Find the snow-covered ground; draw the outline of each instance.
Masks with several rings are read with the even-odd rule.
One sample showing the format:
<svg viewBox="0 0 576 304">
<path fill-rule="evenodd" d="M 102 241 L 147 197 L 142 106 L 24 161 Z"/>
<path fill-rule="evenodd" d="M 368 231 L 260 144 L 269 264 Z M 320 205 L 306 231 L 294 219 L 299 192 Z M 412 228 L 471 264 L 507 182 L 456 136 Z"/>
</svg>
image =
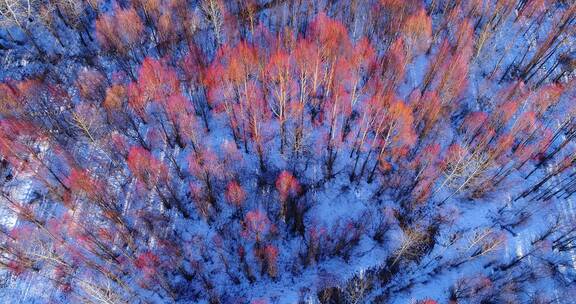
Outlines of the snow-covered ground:
<svg viewBox="0 0 576 304">
<path fill-rule="evenodd" d="M 243 228 L 233 208 L 225 206 L 214 220 L 208 221 L 195 214 L 188 220 L 171 211 L 162 210 L 169 219 L 170 227 L 152 227 L 166 234 L 154 235 L 148 240 L 151 248 L 165 235 L 176 235 L 185 243 L 185 254 L 204 258 L 203 271 L 211 276 L 215 293 L 226 296 L 222 303 L 246 303 L 262 298 L 272 303 L 321 303 L 317 294 L 332 287 L 337 288 L 349 297 L 341 303 L 388 303 L 401 304 L 428 298 L 447 304 L 452 294 L 460 292 L 464 303 L 474 303 L 484 295 L 486 299 L 497 298 L 500 304 L 507 298 L 512 303 L 526 303 L 537 295 L 550 301 L 529 303 L 573 303 L 576 296 L 576 240 L 572 240 L 572 248 L 562 252 L 555 249 L 553 242 L 561 232 L 576 225 L 576 204 L 573 197 L 556 197 L 543 201 L 531 196 L 515 199 L 524 191 L 554 170 L 553 164 L 525 179 L 534 164 L 515 171 L 492 193 L 481 199 L 471 199 L 457 187 L 444 186 L 442 177 L 436 184 L 440 188 L 418 212 L 412 227 L 433 227 L 438 230 L 431 233 L 434 243 L 421 252 L 412 253 L 413 248 L 405 247 L 412 237 L 397 219 L 401 204 L 390 191 L 379 194 L 380 183 L 351 182 L 346 170 L 350 169 L 350 150 L 343 149 L 336 158 L 335 171 L 340 173 L 328 181 L 324 180 L 323 151 L 317 144 L 324 134 L 315 132 L 308 148 L 310 165 L 297 177 L 307 191 L 300 200 L 307 208 L 304 224 L 309 232 L 312 228 L 328 243 L 344 235 L 354 239 L 354 233 L 361 232 L 351 249 L 340 255 L 326 256 L 305 268 L 301 263 L 306 253 L 305 238 L 290 231 L 289 224 L 278 222 L 279 237 L 273 236 L 267 241 L 281 249 L 278 259 L 279 274 L 275 279 L 256 273 L 256 283 L 243 278 L 235 285 L 224 270 L 225 258 L 235 259 L 239 244 L 250 248 L 254 243 L 237 237 Z M 554 19 L 545 17 L 535 26 L 527 27 L 528 21 L 516 21 L 514 12 L 486 41 L 481 52 L 473 56 L 469 68 L 467 87 L 461 99 L 462 111 L 494 111 L 501 92 L 511 85 L 516 70 L 502 76 L 502 69 L 511 65 L 518 71 L 520 56 L 532 57 L 550 32 Z M 244 210 L 265 210 L 271 217 L 278 212 L 278 197 L 272 181 L 261 186 L 261 176 L 274 180 L 280 171 L 303 167 L 278 153 L 279 137 L 274 137 L 267 143 L 269 172 L 259 172 L 257 155 L 241 152 L 243 159 L 228 166 L 236 172 L 224 172 L 239 179 L 246 188 L 247 198 Z M 75 93 L 72 83 L 81 63 L 75 59 L 81 47 L 77 34 L 69 33 L 70 49 L 56 46 L 47 47 L 48 53 L 62 56 L 55 64 L 28 60 L 21 50 L 0 50 L 4 65 L 0 70 L 0 79 L 24 79 L 41 71 L 57 70 L 70 92 Z M 26 274 L 24 279 L 16 280 L 0 270 L 0 288 L 0 303 L 46 303 L 58 294 L 42 277 Z M 427 68 L 438 49 L 432 48 L 430 52 L 415 57 L 407 68 L 407 77 L 397 90 L 400 99 L 409 100 L 412 92 L 422 84 Z M 154 194 L 141 198 L 136 195 L 139 185 L 135 182 L 121 186 L 129 172 L 127 166 L 115 170 L 111 179 L 118 182 L 111 188 L 127 191 L 119 198 L 126 214 L 158 199 Z M 210 116 L 211 131 L 202 138 L 203 145 L 218 153 L 217 161 L 222 163 L 223 145 L 234 142 L 224 112 Z M 112 167 L 114 157 L 97 144 L 83 143 L 73 147 L 85 162 L 94 166 L 91 170 L 107 171 L 101 164 L 95 165 L 90 160 L 107 158 L 105 163 Z M 378 30 L 364 24 L 373 4 L 360 1 L 350 31 L 353 40 Z M 30 176 L 18 175 L 13 178 L 17 182 L 10 195 L 17 200 L 28 203 L 36 199 L 32 194 L 38 186 Z M 286 4 L 277 5 L 260 11 L 259 18 L 263 24 L 276 24 L 278 17 L 289 13 Z M 444 149 L 456 140 L 459 125 L 439 130 L 435 142 Z M 0 207 L 0 226 L 7 230 L 18 225 L 18 219 L 10 210 Z M 177 166 L 185 168 L 193 150 L 175 148 Z M 573 36 L 567 36 L 555 54 L 576 52 Z M 97 59 L 110 75 L 117 68 L 113 60 L 102 55 Z M 316 7 L 331 16 L 340 16 L 339 11 L 330 10 L 329 1 L 317 1 Z M 534 79 L 540 79 L 555 62 L 556 55 L 541 66 Z M 553 110 L 557 116 L 574 101 L 570 94 Z M 157 148 L 153 155 L 165 163 L 170 163 L 170 155 Z M 177 188 L 182 197 L 188 196 L 188 183 L 178 182 Z M 372 41 L 380 57 L 386 53 L 384 42 Z M 205 54 L 215 54 L 212 44 L 205 39 L 198 44 L 207 49 Z M 545 186 L 557 184 L 572 171 L 550 179 Z M 40 205 L 42 214 L 58 213 L 41 202 L 33 202 Z M 540 242 L 534 241 L 556 223 L 556 229 Z M 441 26 L 440 12 L 432 16 L 435 29 Z M 271 123 L 266 131 L 273 135 L 279 124 Z M 232 265 L 234 275 L 242 276 L 240 265 Z M 201 25 L 206 35 L 210 35 L 210 27 L 205 20 Z M 218 237 L 229 247 L 217 248 Z M 569 154 L 576 145 L 572 143 L 565 147 Z M 216 197 L 224 201 L 223 187 Z M 258 264 L 250 253 L 248 263 Z M 47 34 L 44 29 L 39 29 L 37 35 Z M 157 298 L 150 298 L 151 302 L 163 302 Z M 382 226 L 386 226 L 384 235 L 380 236 Z M 141 126 L 142 134 L 149 130 Z"/>
</svg>

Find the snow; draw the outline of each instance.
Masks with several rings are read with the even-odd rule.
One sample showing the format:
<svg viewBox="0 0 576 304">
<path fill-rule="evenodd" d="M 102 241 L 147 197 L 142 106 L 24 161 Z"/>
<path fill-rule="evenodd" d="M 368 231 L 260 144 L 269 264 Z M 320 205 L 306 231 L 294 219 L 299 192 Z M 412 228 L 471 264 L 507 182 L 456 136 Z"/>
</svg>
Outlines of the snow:
<svg viewBox="0 0 576 304">
<path fill-rule="evenodd" d="M 326 257 L 307 268 L 297 264 L 297 257 L 304 249 L 302 236 L 292 236 L 270 241 L 286 251 L 280 253 L 278 269 L 284 270 L 276 279 L 258 275 L 256 284 L 244 280 L 235 286 L 223 271 L 224 265 L 216 256 L 214 241 L 220 230 L 231 234 L 242 229 L 235 221 L 235 210 L 224 205 L 220 216 L 212 223 L 194 215 L 187 220 L 173 213 L 172 230 L 183 241 L 190 256 L 208 255 L 205 272 L 215 275 L 217 293 L 229 295 L 228 303 L 270 298 L 273 303 L 291 304 L 303 300 L 307 303 L 316 303 L 315 294 L 324 287 L 342 287 L 355 276 L 366 277 L 387 267 L 386 262 L 401 246 L 406 237 L 405 232 L 389 213 L 398 208 L 398 202 L 388 193 L 375 198 L 379 183 L 351 183 L 347 174 L 340 174 L 319 186 L 314 185 L 324 176 L 318 145 L 307 147 L 313 161 L 307 171 L 298 176 L 301 183 L 310 187 L 303 199 L 309 207 L 304 220 L 306 226 L 324 229 L 328 233 L 353 231 L 345 225 L 351 223 L 365 224 L 364 232 L 347 257 Z M 504 286 L 497 268 L 530 253 L 535 246 L 532 242 L 560 215 L 561 227 L 576 223 L 576 205 L 573 198 L 554 198 L 547 202 L 533 201 L 528 198 L 513 200 L 524 190 L 542 177 L 541 171 L 526 180 L 524 172 L 514 172 L 496 195 L 483 199 L 468 199 L 447 186 L 433 196 L 428 217 L 419 219 L 423 227 L 434 221 L 433 216 L 438 214 L 451 219 L 449 223 L 441 226 L 435 237 L 436 244 L 416 263 L 402 261 L 400 273 L 387 285 L 374 287 L 365 298 L 365 303 L 376 303 L 377 297 L 388 291 L 391 296 L 387 303 L 404 304 L 416 299 L 432 298 L 442 303 L 447 302 L 450 290 L 458 280 L 470 277 L 493 276 L 496 292 Z M 549 31 L 550 21 L 545 22 L 522 36 L 518 25 L 509 20 L 497 34 L 487 41 L 481 54 L 473 59 L 469 76 L 469 86 L 462 103 L 471 111 L 490 110 L 494 105 L 488 102 L 510 83 L 506 78 L 503 82 L 486 77 L 499 65 L 504 67 L 517 62 L 518 50 L 532 44 L 528 59 L 534 53 L 538 44 Z M 256 154 L 244 155 L 243 160 L 234 164 L 249 195 L 245 210 L 265 210 L 271 213 L 278 209 L 274 185 L 258 186 L 260 173 Z M 0 299 L 6 303 L 17 298 L 20 303 L 44 303 L 51 295 L 38 278 L 31 277 L 16 284 L 12 282 L 0 294 Z M 0 71 L 0 79 L 21 79 L 55 67 L 50 63 L 31 61 L 17 52 L 2 52 L 4 65 Z M 80 53 L 78 38 L 71 31 L 64 40 L 71 43 L 64 48 L 50 43 L 41 37 L 50 34 L 43 28 L 35 32 L 49 55 L 64 55 L 59 64 L 64 78 L 70 79 L 79 65 L 72 57 Z M 210 121 L 210 133 L 203 139 L 206 146 L 223 158 L 222 145 L 233 142 L 224 113 L 212 113 Z M 432 52 L 414 57 L 406 80 L 399 90 L 400 97 L 406 99 L 422 83 Z M 294 164 L 279 152 L 279 138 L 271 138 L 265 147 L 271 151 L 267 163 L 274 164 L 265 175 L 273 179 L 281 169 L 290 169 Z M 479 256 L 471 256 L 481 245 L 470 245 L 476 234 L 491 231 L 503 236 L 502 245 L 492 252 Z M 560 284 L 551 278 L 528 283 L 531 292 L 549 294 L 559 303 L 569 303 L 570 299 L 563 299 Z M 17 176 L 20 182 L 11 194 L 18 201 L 29 202 L 36 187 L 29 176 Z M 87 164 L 90 159 L 105 158 L 111 167 L 113 160 L 97 146 L 88 144 L 76 147 L 83 152 Z M 569 259 L 573 269 L 563 267 L 562 271 L 572 284 L 576 275 L 576 247 L 567 253 L 558 253 L 558 259 Z M 381 243 L 373 239 L 377 229 L 373 222 L 382 214 L 390 227 Z M 137 207 L 136 185 L 130 184 L 122 205 L 125 212 Z M 17 225 L 18 219 L 8 210 L 0 209 L 0 225 L 8 229 Z M 348 149 L 338 154 L 335 172 L 349 167 Z M 183 169 L 193 151 L 175 149 L 176 161 Z M 444 149 L 451 143 L 455 130 L 436 130 L 443 140 L 439 143 Z M 367 12 L 365 7 L 354 20 L 355 33 L 365 31 L 364 19 Z M 97 60 L 110 72 L 116 68 L 113 59 L 102 57 Z M 531 215 L 525 223 L 514 225 L 519 209 Z M 261 20 L 273 24 L 274 12 L 268 10 L 261 13 Z M 126 168 L 115 173 L 118 184 L 130 174 Z M 574 39 L 569 39 L 558 53 L 574 49 Z M 540 256 L 530 256 L 522 262 L 531 265 L 539 263 Z M 167 163 L 168 156 L 156 149 L 155 156 Z M 534 78 L 543 75 L 554 61 L 550 60 Z M 279 126 L 275 123 L 267 125 L 267 131 L 277 130 Z M 159 240 L 152 236 L 148 243 L 152 248 Z M 309 142 L 320 142 L 318 131 Z M 185 192 L 188 186 L 180 184 L 177 191 Z M 142 199 L 153 203 L 157 198 L 150 196 Z M 210 41 L 210 34 L 199 38 L 204 42 Z M 240 244 L 241 240 L 230 238 L 225 241 Z M 208 57 L 213 57 L 213 49 L 207 48 Z M 557 177 L 547 183 L 553 185 L 559 181 Z M 254 258 L 250 255 L 246 258 L 255 265 Z M 207 31 L 209 27 L 203 23 L 202 28 Z M 144 126 L 140 131 L 146 135 Z"/>
</svg>

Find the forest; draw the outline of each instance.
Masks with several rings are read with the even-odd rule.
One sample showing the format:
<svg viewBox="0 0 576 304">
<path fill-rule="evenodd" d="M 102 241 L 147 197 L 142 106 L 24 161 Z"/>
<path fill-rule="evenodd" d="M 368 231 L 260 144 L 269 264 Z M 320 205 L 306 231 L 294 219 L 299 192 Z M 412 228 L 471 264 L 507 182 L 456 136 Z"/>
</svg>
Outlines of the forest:
<svg viewBox="0 0 576 304">
<path fill-rule="evenodd" d="M 572 304 L 576 302 L 576 79 L 576 1 L 565 0 L 0 0 L 0 303 L 162 304 L 167 303 L 245 304 L 352 304 L 373 303 L 410 304 Z"/>
</svg>

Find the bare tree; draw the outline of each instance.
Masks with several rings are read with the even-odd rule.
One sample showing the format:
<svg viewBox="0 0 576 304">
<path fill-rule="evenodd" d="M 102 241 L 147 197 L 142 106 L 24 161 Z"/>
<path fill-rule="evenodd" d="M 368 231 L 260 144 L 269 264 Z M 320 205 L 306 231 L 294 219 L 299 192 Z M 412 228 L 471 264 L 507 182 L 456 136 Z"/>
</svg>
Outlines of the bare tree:
<svg viewBox="0 0 576 304">
<path fill-rule="evenodd" d="M 222 43 L 222 32 L 224 21 L 224 6 L 222 2 L 218 0 L 204 0 L 202 3 L 202 9 L 207 19 L 211 24 L 213 28 L 215 36 L 217 47 Z"/>
<path fill-rule="evenodd" d="M 27 27 L 26 25 L 32 16 L 36 8 L 37 3 L 33 0 L 0 0 L 0 25 L 6 26 L 10 26 L 15 25 L 23 29 Z"/>
<path fill-rule="evenodd" d="M 426 234 L 421 232 L 414 229 L 407 229 L 402 236 L 402 242 L 400 246 L 394 254 L 395 258 L 390 266 L 393 266 L 399 262 L 403 259 L 415 259 L 419 257 L 421 253 L 424 249 L 429 236 Z"/>
<path fill-rule="evenodd" d="M 346 299 L 346 303 L 353 304 L 364 303 L 366 297 L 370 289 L 372 284 L 370 276 L 366 276 L 365 271 L 361 271 L 361 272 L 348 282 L 343 290 L 343 293 Z"/>
<path fill-rule="evenodd" d="M 27 36 L 33 45 L 42 56 L 44 52 L 36 42 L 29 28 L 30 25 L 34 20 L 35 15 L 39 13 L 39 9 L 37 0 L 0 0 L 0 27 L 6 28 L 8 35 L 11 40 L 16 40 L 12 35 L 10 28 L 15 26 L 23 31 Z"/>
</svg>

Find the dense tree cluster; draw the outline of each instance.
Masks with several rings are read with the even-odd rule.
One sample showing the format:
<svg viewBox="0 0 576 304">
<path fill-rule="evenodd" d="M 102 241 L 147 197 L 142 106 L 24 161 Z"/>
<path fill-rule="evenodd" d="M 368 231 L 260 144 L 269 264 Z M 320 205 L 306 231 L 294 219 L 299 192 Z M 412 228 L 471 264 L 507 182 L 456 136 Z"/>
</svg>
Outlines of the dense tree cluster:
<svg viewBox="0 0 576 304">
<path fill-rule="evenodd" d="M 575 291 L 576 220 L 570 199 L 576 190 L 576 108 L 574 91 L 576 3 L 558 0 L 489 0 L 485 1 L 399 0 L 342 1 L 102 0 L 71 1 L 0 0 L 0 53 L 15 60 L 0 71 L 0 108 L 1 206 L 6 212 L 0 231 L 0 264 L 15 281 L 58 287 L 55 293 L 40 295 L 42 301 L 100 303 L 389 303 L 406 298 L 416 303 L 549 303 L 566 300 L 558 296 Z M 411 290 L 429 283 L 452 271 L 444 298 L 412 298 Z M 527 225 L 534 228 L 520 253 L 507 251 Z"/>
</svg>

